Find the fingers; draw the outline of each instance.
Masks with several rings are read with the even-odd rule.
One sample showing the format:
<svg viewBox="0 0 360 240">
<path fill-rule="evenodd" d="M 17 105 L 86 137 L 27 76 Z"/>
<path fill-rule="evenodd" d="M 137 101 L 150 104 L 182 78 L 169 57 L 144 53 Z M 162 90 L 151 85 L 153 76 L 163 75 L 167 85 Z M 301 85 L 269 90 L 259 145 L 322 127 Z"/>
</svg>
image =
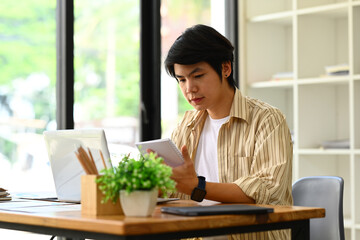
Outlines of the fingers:
<svg viewBox="0 0 360 240">
<path fill-rule="evenodd" d="M 172 179 L 176 181 L 176 187 L 178 191 L 187 194 L 191 194 L 192 190 L 197 183 L 198 179 L 195 170 L 194 165 L 190 157 L 187 147 L 185 145 L 181 147 L 181 152 L 183 156 L 185 162 L 181 165 L 174 168 L 173 167 L 173 172 Z"/>
<path fill-rule="evenodd" d="M 156 158 L 161 156 L 157 154 L 154 150 L 150 149 L 146 149 L 146 151 L 148 154 L 153 153 L 154 153 Z"/>
<path fill-rule="evenodd" d="M 154 150 L 150 149 L 146 149 L 146 151 L 148 154 L 153 153 L 154 153 L 156 158 L 161 157 L 161 156 L 157 154 Z M 170 166 L 164 161 L 163 160 L 162 164 Z"/>
<path fill-rule="evenodd" d="M 182 154 L 185 162 L 191 162 L 191 159 L 189 155 L 188 150 L 186 146 L 187 145 L 183 145 L 181 149 Z"/>
<path fill-rule="evenodd" d="M 146 149 L 147 154 L 148 153 L 152 153 L 153 151 L 153 153 L 155 152 L 151 149 Z"/>
</svg>

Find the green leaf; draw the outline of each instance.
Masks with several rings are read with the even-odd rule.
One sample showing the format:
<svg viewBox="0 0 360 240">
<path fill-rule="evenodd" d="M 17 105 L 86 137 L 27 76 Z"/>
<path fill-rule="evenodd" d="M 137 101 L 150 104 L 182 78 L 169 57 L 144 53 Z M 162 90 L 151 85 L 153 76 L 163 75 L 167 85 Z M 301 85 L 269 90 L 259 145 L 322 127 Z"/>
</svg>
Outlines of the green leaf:
<svg viewBox="0 0 360 240">
<path fill-rule="evenodd" d="M 101 171 L 102 176 L 98 178 L 97 182 L 101 191 L 103 192 L 105 196 L 103 200 L 105 202 L 110 199 L 114 202 L 116 202 L 119 196 L 119 191 L 124 189 L 128 193 L 138 190 L 151 190 L 155 188 L 160 189 L 165 197 L 167 193 L 171 193 L 175 192 L 175 181 L 171 179 L 172 172 L 172 168 L 162 163 L 164 162 L 163 158 L 157 157 L 154 153 L 150 153 L 143 156 L 140 156 L 139 159 L 130 158 L 129 155 L 125 155 L 116 167 L 110 169 L 106 169 Z"/>
</svg>

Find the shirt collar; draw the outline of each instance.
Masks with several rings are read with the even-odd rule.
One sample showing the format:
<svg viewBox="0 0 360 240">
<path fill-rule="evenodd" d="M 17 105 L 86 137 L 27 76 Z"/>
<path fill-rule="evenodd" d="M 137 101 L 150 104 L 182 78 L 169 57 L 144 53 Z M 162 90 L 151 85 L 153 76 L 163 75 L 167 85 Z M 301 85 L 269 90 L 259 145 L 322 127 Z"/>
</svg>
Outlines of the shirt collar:
<svg viewBox="0 0 360 240">
<path fill-rule="evenodd" d="M 230 116 L 229 122 L 232 118 L 236 118 L 246 120 L 244 121 L 249 122 L 249 107 L 246 98 L 242 96 L 241 92 L 236 88 L 235 87 L 235 92 L 229 116 Z M 190 121 L 187 126 L 190 127 L 195 128 L 200 124 L 204 122 L 208 114 L 206 110 L 200 110 L 202 111 L 197 111 L 196 115 L 195 113 L 194 115 Z"/>
<path fill-rule="evenodd" d="M 230 111 L 230 119 L 233 118 L 237 118 L 245 120 L 247 122 L 249 122 L 249 106 L 246 98 L 242 96 L 241 92 L 236 88 L 235 91 L 233 102 Z"/>
<path fill-rule="evenodd" d="M 187 126 L 188 127 L 190 127 L 194 129 L 195 128 L 200 124 L 205 121 L 206 118 L 208 114 L 206 110 L 203 110 L 199 111 L 193 110 L 197 112 L 196 113 L 189 122 Z"/>
</svg>

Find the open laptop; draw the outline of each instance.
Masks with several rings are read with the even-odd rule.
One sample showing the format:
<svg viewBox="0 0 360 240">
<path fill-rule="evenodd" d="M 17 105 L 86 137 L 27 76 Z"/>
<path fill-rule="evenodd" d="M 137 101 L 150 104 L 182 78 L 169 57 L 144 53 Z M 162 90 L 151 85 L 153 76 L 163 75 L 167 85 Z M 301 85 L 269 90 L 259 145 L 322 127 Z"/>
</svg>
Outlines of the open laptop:
<svg viewBox="0 0 360 240">
<path fill-rule="evenodd" d="M 44 136 L 55 185 L 57 197 L 59 201 L 72 202 L 81 202 L 81 175 L 86 175 L 74 152 L 81 146 L 87 151 L 89 148 L 95 161 L 96 166 L 99 171 L 104 168 L 101 158 L 99 150 L 101 150 L 105 160 L 108 169 L 111 167 L 110 155 L 107 144 L 105 133 L 103 129 L 83 129 L 79 130 L 67 130 L 45 131 Z"/>
</svg>

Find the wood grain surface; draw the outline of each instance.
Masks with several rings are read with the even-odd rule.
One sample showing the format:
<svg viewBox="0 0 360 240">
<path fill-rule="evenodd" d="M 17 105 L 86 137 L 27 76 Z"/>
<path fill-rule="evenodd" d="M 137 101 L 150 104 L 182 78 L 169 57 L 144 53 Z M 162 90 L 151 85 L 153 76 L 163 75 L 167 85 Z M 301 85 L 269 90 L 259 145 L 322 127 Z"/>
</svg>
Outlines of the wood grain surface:
<svg viewBox="0 0 360 240">
<path fill-rule="evenodd" d="M 0 205 L 0 221 L 5 222 L 28 224 L 65 229 L 112 234 L 121 235 L 135 235 L 194 230 L 238 226 L 242 226 L 269 223 L 317 218 L 321 218 L 325 216 L 325 210 L 321 208 L 286 206 L 281 206 L 259 205 L 257 206 L 271 207 L 275 209 L 273 213 L 257 215 L 219 215 L 190 217 L 161 213 L 160 208 L 164 206 L 197 206 L 197 202 L 186 200 L 180 200 L 158 205 L 154 213 L 151 217 L 126 217 L 122 215 L 96 216 L 86 216 L 81 214 L 81 206 L 69 204 L 59 205 L 46 205 L 22 208 L 13 208 L 4 210 Z"/>
</svg>

